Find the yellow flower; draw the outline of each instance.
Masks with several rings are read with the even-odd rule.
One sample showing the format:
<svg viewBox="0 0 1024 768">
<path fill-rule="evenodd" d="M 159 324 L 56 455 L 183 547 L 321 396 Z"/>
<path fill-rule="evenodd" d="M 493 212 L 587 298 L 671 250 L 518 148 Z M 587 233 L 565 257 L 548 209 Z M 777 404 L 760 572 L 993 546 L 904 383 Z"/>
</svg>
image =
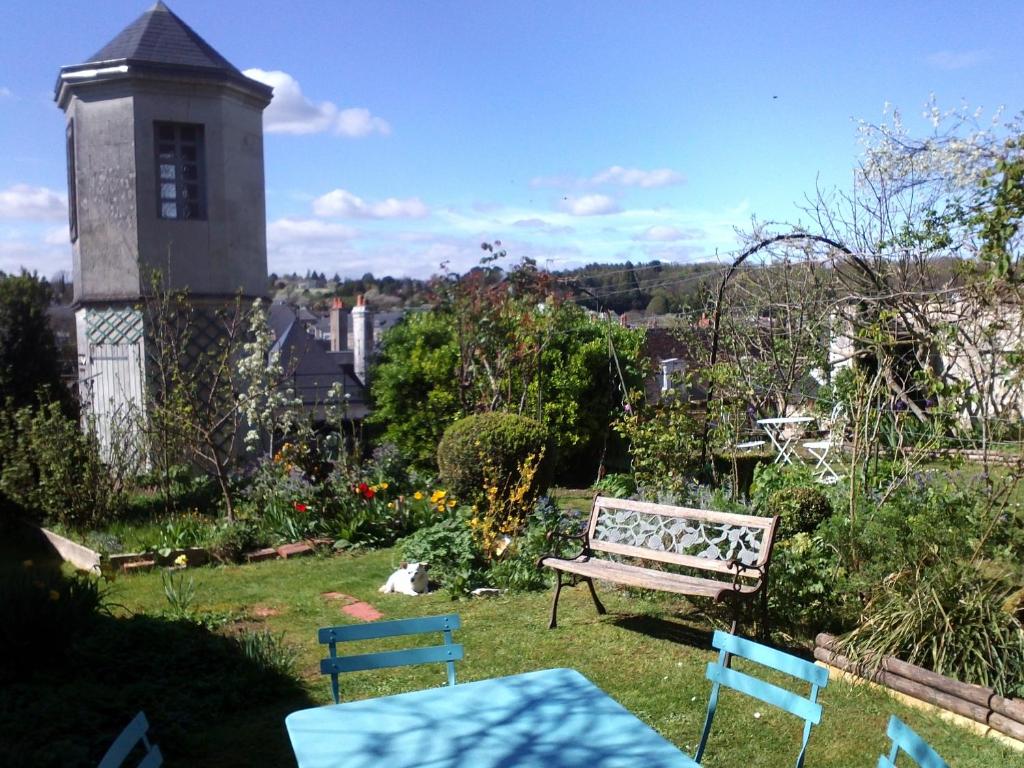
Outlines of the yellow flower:
<svg viewBox="0 0 1024 768">
<path fill-rule="evenodd" d="M 387 490 L 389 486 L 390 485 L 386 482 L 381 482 L 379 485 L 379 489 L 382 490 Z"/>
<path fill-rule="evenodd" d="M 447 503 L 447 505 L 449 509 L 453 508 L 456 504 L 456 503 L 455 499 L 449 499 Z"/>
<path fill-rule="evenodd" d="M 52 601 L 57 601 L 60 599 L 60 595 L 58 591 L 51 589 L 49 592 L 49 599 Z"/>
<path fill-rule="evenodd" d="M 420 491 L 416 491 L 412 497 L 416 500 L 421 500 L 424 498 L 424 494 Z"/>
<path fill-rule="evenodd" d="M 178 567 L 186 567 L 188 563 L 186 554 L 183 553 L 174 559 L 174 565 Z"/>
<path fill-rule="evenodd" d="M 431 502 L 436 504 L 439 501 L 445 498 L 446 494 L 446 490 L 438 489 L 433 492 L 431 498 Z"/>
<path fill-rule="evenodd" d="M 392 509 L 392 511 L 395 507 L 395 506 L 394 502 L 388 502 L 387 507 L 388 509 Z"/>
</svg>

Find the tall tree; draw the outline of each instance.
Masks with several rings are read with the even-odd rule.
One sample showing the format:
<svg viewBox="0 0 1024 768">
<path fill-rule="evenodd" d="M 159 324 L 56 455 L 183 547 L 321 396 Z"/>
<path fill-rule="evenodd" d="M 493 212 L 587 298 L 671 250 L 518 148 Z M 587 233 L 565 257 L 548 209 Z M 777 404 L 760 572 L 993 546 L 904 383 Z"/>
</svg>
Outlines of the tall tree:
<svg viewBox="0 0 1024 768">
<path fill-rule="evenodd" d="M 60 364 L 56 342 L 46 314 L 52 293 L 49 284 L 35 274 L 24 271 L 18 276 L 0 276 L 0 401 L 11 402 L 16 407 L 34 404 L 38 390 L 45 390 L 47 399 L 57 400 L 66 405 L 70 404 L 70 394 L 60 379 Z"/>
</svg>

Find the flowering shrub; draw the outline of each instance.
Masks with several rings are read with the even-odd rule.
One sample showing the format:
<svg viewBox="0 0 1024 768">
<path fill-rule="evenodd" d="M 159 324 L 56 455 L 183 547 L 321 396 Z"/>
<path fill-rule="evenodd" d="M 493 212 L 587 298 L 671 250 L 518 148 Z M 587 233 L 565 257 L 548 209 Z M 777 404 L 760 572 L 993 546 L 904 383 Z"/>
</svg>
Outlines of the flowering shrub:
<svg viewBox="0 0 1024 768">
<path fill-rule="evenodd" d="M 536 499 L 534 479 L 545 453 L 543 447 L 538 455 L 528 454 L 519 466 L 517 473 L 505 474 L 488 459 L 483 462 L 485 504 L 473 506 L 474 516 L 469 521 L 479 541 L 483 552 L 488 561 L 500 557 L 510 544 L 523 530 Z"/>
</svg>

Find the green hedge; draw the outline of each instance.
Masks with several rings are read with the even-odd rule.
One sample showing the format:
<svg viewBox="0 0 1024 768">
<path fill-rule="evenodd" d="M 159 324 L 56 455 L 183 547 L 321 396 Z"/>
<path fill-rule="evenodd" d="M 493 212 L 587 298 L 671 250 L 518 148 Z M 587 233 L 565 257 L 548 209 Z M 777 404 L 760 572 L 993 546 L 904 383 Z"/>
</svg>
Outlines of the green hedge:
<svg viewBox="0 0 1024 768">
<path fill-rule="evenodd" d="M 544 454 L 531 488 L 533 497 L 543 494 L 552 483 L 555 460 L 552 443 L 544 425 L 534 419 L 509 413 L 485 413 L 470 416 L 457 421 L 446 430 L 438 447 L 437 457 L 442 483 L 461 501 L 471 503 L 479 501 L 483 495 L 485 483 L 484 465 L 489 462 L 503 479 L 517 474 L 527 456 Z"/>
</svg>

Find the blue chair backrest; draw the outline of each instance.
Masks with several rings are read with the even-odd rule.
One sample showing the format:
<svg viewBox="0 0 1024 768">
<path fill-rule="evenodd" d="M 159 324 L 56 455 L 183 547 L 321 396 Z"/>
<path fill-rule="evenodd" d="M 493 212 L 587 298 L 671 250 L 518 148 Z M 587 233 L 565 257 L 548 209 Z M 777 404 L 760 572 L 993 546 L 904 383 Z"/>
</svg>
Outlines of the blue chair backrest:
<svg viewBox="0 0 1024 768">
<path fill-rule="evenodd" d="M 98 768 L 120 768 L 129 756 L 141 742 L 144 753 L 142 758 L 137 764 L 137 768 L 157 768 L 163 765 L 163 759 L 159 747 L 150 743 L 147 732 L 149 727 L 148 722 L 143 712 L 139 712 L 113 742 L 99 763 Z"/>
<path fill-rule="evenodd" d="M 319 643 L 329 645 L 329 657 L 320 662 L 320 672 L 331 676 L 334 703 L 339 703 L 338 677 L 340 673 L 444 661 L 448 668 L 448 685 L 455 685 L 455 661 L 463 659 L 463 646 L 452 642 L 452 631 L 461 627 L 459 616 L 455 614 L 447 615 L 375 622 L 367 624 L 320 628 L 318 634 Z M 337 656 L 337 643 L 425 633 L 443 632 L 444 645 L 346 656 Z"/>
<path fill-rule="evenodd" d="M 828 684 L 828 670 L 794 656 L 746 639 L 720 631 L 715 631 L 712 644 L 720 653 L 717 662 L 708 663 L 707 676 L 713 683 L 706 720 L 699 745 L 694 759 L 699 763 L 705 748 L 716 709 L 720 689 L 723 685 L 782 709 L 803 719 L 805 723 L 801 747 L 796 763 L 797 768 L 803 765 L 811 727 L 821 721 L 822 707 L 817 701 L 818 691 Z M 733 669 L 729 665 L 731 656 L 744 658 L 800 679 L 811 685 L 809 695 L 805 697 Z"/>
<path fill-rule="evenodd" d="M 877 763 L 877 768 L 896 768 L 896 757 L 901 750 L 912 758 L 920 768 L 948 768 L 947 764 L 931 747 L 903 722 L 895 716 L 891 716 L 888 725 L 887 734 L 892 741 L 891 749 L 888 756 L 880 756 Z"/>
</svg>

